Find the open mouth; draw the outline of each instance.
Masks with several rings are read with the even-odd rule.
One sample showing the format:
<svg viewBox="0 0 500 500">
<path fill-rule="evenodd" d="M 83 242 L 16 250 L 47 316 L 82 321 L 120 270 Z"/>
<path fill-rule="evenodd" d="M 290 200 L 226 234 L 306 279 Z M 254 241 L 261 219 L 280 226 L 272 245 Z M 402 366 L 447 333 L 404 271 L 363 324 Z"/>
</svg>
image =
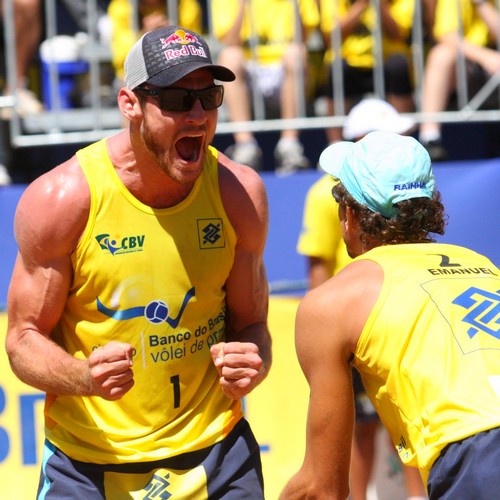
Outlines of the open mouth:
<svg viewBox="0 0 500 500">
<path fill-rule="evenodd" d="M 181 159 L 187 162 L 195 162 L 199 157 L 202 145 L 203 140 L 203 136 L 199 135 L 197 136 L 187 136 L 182 138 L 177 141 L 175 146 L 177 153 Z"/>
</svg>

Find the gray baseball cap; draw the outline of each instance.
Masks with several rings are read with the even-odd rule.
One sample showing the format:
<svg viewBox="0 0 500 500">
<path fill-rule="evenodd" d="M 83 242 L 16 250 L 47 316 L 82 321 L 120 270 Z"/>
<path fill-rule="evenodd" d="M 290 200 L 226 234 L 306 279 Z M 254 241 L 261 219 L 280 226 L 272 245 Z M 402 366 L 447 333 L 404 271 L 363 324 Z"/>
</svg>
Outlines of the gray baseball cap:
<svg viewBox="0 0 500 500">
<path fill-rule="evenodd" d="M 205 68 L 211 71 L 215 79 L 222 81 L 232 81 L 236 78 L 234 74 L 229 68 L 219 65 L 213 64 L 208 44 L 201 35 L 178 26 L 173 25 L 146 33 L 135 44 L 129 52 L 124 63 L 125 79 L 125 86 L 130 89 L 134 89 L 140 85 L 146 83 L 161 87 L 170 86 L 190 73 L 198 69 Z"/>
</svg>

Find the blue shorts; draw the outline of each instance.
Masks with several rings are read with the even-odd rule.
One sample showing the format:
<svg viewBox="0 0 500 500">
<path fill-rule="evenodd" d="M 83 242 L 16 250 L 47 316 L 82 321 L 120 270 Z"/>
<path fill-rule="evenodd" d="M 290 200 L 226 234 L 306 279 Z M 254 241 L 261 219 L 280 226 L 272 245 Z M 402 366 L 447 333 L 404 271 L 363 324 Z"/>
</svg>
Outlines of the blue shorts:
<svg viewBox="0 0 500 500">
<path fill-rule="evenodd" d="M 42 468 L 37 499 L 55 499 L 116 500 L 137 498 L 174 499 L 198 499 L 203 498 L 233 500 L 246 499 L 251 500 L 264 498 L 263 489 L 263 479 L 259 446 L 246 420 L 242 419 L 224 440 L 208 448 L 158 461 L 144 463 L 99 465 L 72 460 L 49 442 L 45 442 Z"/>
<path fill-rule="evenodd" d="M 427 485 L 429 500 L 453 500 L 460 499 L 491 500 L 500 497 L 500 475 L 499 471 L 500 457 L 500 428 L 495 428 L 488 431 L 478 433 L 461 441 L 449 444 L 441 453 L 439 457 L 432 466 Z"/>
</svg>

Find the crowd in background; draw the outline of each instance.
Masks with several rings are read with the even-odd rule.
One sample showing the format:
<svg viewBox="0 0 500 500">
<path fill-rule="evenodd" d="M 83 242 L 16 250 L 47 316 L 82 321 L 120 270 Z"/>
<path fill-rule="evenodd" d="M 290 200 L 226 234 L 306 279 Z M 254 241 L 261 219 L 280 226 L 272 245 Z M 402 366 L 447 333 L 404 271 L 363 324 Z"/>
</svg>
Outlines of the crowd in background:
<svg viewBox="0 0 500 500">
<path fill-rule="evenodd" d="M 236 82 L 226 84 L 222 120 L 237 122 L 271 118 L 292 119 L 299 117 L 345 115 L 363 98 L 374 94 L 385 99 L 400 113 L 438 113 L 457 106 L 456 68 L 462 53 L 469 94 L 473 95 L 494 75 L 500 71 L 500 53 L 498 49 L 499 20 L 496 0 L 382 0 L 375 2 L 368 0 L 178 0 L 176 12 L 168 13 L 168 7 L 175 3 L 163 0 L 97 0 L 96 6 L 97 21 L 94 26 L 99 42 L 109 48 L 110 88 L 116 90 L 122 84 L 124 55 L 142 33 L 173 22 L 208 36 L 214 57 L 237 74 Z M 3 92 L 7 95 L 15 91 L 17 111 L 21 117 L 42 111 L 45 105 L 41 92 L 39 47 L 45 36 L 45 3 L 38 0 L 13 0 L 16 59 L 16 89 L 12 89 L 4 64 Z M 315 167 L 306 153 L 299 130 L 284 126 L 274 149 L 274 169 L 280 174 Z M 253 132 L 244 128 L 234 133 L 233 142 L 225 151 L 231 158 L 259 170 L 263 169 L 263 150 Z M 74 34 L 89 31 L 86 1 L 56 0 L 58 33 Z M 441 138 L 441 122 L 424 121 L 415 133 L 435 161 L 447 160 L 448 154 Z M 4 131 L 0 145 L 0 184 L 9 184 L 8 138 L 5 131 L 12 110 L 3 107 L 1 116 Z M 416 20 L 422 38 L 425 64 L 422 75 L 415 75 L 412 47 Z M 325 128 L 326 141 L 330 143 L 343 140 L 341 126 Z M 79 94 L 72 96 L 75 107 L 86 105 L 82 89 L 78 88 Z M 103 105 L 113 104 L 113 93 Z M 499 107 L 494 99 L 485 105 Z"/>
</svg>

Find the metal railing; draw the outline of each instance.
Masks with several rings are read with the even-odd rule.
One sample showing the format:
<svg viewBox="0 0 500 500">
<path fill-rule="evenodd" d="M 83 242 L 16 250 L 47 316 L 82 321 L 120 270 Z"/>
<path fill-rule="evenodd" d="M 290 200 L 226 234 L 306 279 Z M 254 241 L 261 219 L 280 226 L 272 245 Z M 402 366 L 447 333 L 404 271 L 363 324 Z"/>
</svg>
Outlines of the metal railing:
<svg viewBox="0 0 500 500">
<path fill-rule="evenodd" d="M 49 145 L 92 142 L 118 131 L 122 125 L 122 118 L 116 106 L 104 106 L 101 97 L 101 79 L 102 63 L 111 61 L 110 47 L 99 40 L 97 29 L 97 15 L 96 0 L 87 0 L 87 23 L 90 28 L 82 48 L 82 57 L 88 64 L 88 98 L 85 107 L 62 109 L 58 95 L 60 76 L 58 66 L 55 62 L 48 65 L 48 80 L 51 90 L 51 108 L 37 114 L 22 116 L 18 109 L 17 93 L 0 97 L 0 108 L 11 108 L 9 123 L 11 146 L 16 148 Z M 457 64 L 457 85 L 458 105 L 456 110 L 424 115 L 421 110 L 421 93 L 422 77 L 425 64 L 421 0 L 416 0 L 411 45 L 415 86 L 414 93 L 416 112 L 407 114 L 417 123 L 435 121 L 440 123 L 500 121 L 500 109 L 480 109 L 487 99 L 500 88 L 500 74 L 493 75 L 483 87 L 473 96 L 469 96 L 464 59 L 462 55 Z M 294 119 L 267 119 L 258 94 L 253 95 L 256 119 L 246 122 L 220 121 L 217 128 L 218 134 L 228 134 L 243 130 L 256 132 L 275 131 L 292 128 L 300 130 L 342 126 L 346 118 L 343 103 L 342 80 L 342 69 L 334 64 L 333 73 L 335 116 L 306 116 L 305 95 L 298 95 L 300 116 Z M 17 89 L 15 65 L 16 57 L 13 0 L 3 0 L 3 16 L 6 69 L 7 88 Z M 377 62 L 374 73 L 375 96 L 385 98 L 384 89 L 380 30 L 375 35 L 375 58 Z M 48 39 L 57 36 L 57 0 L 44 0 L 45 33 Z M 177 0 L 165 0 L 172 21 L 178 17 Z M 212 42 L 216 54 L 218 45 L 211 33 L 211 25 L 209 20 L 207 39 Z M 342 42 L 338 36 L 332 33 L 332 47 L 337 48 Z M 380 0 L 370 0 L 374 9 L 380 10 Z M 137 11 L 137 0 L 131 0 L 134 16 Z M 210 0 L 206 4 L 210 21 Z"/>
</svg>

